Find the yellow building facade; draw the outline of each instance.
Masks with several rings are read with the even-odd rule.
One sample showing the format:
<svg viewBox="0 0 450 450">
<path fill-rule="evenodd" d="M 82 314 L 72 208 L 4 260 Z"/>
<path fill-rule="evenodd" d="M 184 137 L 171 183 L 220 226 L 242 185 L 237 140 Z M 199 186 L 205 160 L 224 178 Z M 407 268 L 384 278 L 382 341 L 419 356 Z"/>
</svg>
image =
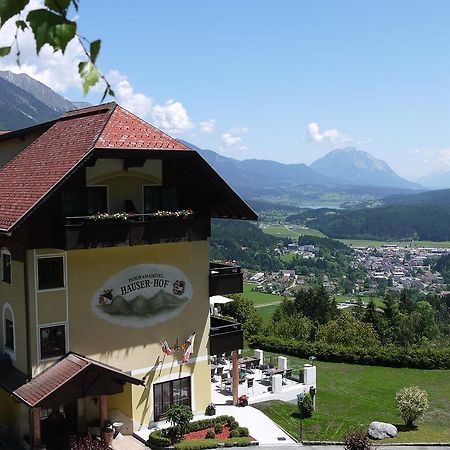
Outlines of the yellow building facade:
<svg viewBox="0 0 450 450">
<path fill-rule="evenodd" d="M 5 183 L 0 194 L 0 213 L 4 218 L 0 223 L 0 309 L 1 313 L 0 359 L 0 424 L 9 425 L 32 446 L 46 440 L 40 428 L 55 409 L 64 415 L 71 432 L 82 433 L 95 429 L 106 418 L 124 423 L 122 432 L 131 433 L 162 419 L 171 404 L 188 404 L 196 413 L 203 413 L 210 400 L 210 331 L 209 298 L 211 291 L 208 243 L 211 217 L 255 219 L 254 213 L 195 152 L 114 104 L 69 113 L 62 119 L 27 130 L 0 136 L 0 183 Z M 31 181 L 27 164 L 34 164 L 38 180 Z M 43 161 L 35 161 L 36 150 Z"/>
</svg>

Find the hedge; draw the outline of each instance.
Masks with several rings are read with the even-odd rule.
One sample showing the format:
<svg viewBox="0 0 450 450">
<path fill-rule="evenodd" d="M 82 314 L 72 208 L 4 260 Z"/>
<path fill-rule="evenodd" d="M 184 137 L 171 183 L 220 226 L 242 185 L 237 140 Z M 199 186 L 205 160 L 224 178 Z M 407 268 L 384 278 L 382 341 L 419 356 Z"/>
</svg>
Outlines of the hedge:
<svg viewBox="0 0 450 450">
<path fill-rule="evenodd" d="M 156 446 L 163 447 L 168 447 L 171 445 L 171 441 L 169 437 L 167 435 L 167 430 L 158 429 L 149 434 L 148 441 L 148 442 Z"/>
<path fill-rule="evenodd" d="M 350 347 L 313 342 L 306 342 L 293 339 L 286 339 L 273 336 L 257 335 L 248 339 L 250 347 L 302 358 L 306 358 L 313 355 L 320 361 L 341 362 L 370 365 L 427 369 L 450 369 L 450 347 L 439 348 L 433 347 L 399 347 L 392 345 L 388 345 L 372 348 L 364 348 L 356 346 Z"/>
</svg>

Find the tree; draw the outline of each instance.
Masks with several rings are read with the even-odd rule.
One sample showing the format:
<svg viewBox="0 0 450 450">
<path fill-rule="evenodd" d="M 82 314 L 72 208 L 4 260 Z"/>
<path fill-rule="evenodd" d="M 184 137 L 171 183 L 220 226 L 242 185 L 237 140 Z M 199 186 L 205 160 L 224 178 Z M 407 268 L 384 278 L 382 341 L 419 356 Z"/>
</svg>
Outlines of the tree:
<svg viewBox="0 0 450 450">
<path fill-rule="evenodd" d="M 290 314 L 284 312 L 281 305 L 276 311 L 271 321 L 271 324 L 268 330 L 269 334 L 276 336 L 287 338 L 291 338 L 304 341 L 308 341 L 310 337 L 313 327 L 311 320 L 302 316 L 298 313 Z"/>
<path fill-rule="evenodd" d="M 172 441 L 175 442 L 177 438 L 181 437 L 187 432 L 188 426 L 193 417 L 192 409 L 186 405 L 172 405 L 166 412 L 167 421 L 171 424 L 172 430 Z"/>
<path fill-rule="evenodd" d="M 316 323 L 323 324 L 337 317 L 338 313 L 337 307 L 334 299 L 330 297 L 324 286 L 318 286 L 320 287 L 311 288 L 306 291 L 303 290 L 298 292 L 295 297 L 295 303 L 297 311 L 314 322 Z"/>
<path fill-rule="evenodd" d="M 423 390 L 416 386 L 409 387 L 404 387 L 397 393 L 395 398 L 397 407 L 404 421 L 406 426 L 411 428 L 414 427 L 418 419 L 420 419 L 429 408 L 428 396 L 425 390 Z"/>
<path fill-rule="evenodd" d="M 45 44 L 50 45 L 55 52 L 60 51 L 64 53 L 69 42 L 74 39 L 78 40 L 82 47 L 86 56 L 86 60 L 79 63 L 78 68 L 85 95 L 101 78 L 106 84 L 102 100 L 108 95 L 115 96 L 112 88 L 96 65 L 101 45 L 101 40 L 89 41 L 78 33 L 76 20 L 68 20 L 68 15 L 72 8 L 78 13 L 79 0 L 45 0 L 45 7 L 29 11 L 25 17 L 21 16 L 31 0 L 0 0 L 0 30 L 11 17 L 19 16 L 15 23 L 16 29 L 10 46 L 0 47 L 0 57 L 8 56 L 14 48 L 20 66 L 20 49 L 19 36 L 21 31 L 30 30 L 35 38 L 37 55 Z"/>
<path fill-rule="evenodd" d="M 263 320 L 257 313 L 253 301 L 238 294 L 234 294 L 229 297 L 234 299 L 233 301 L 222 305 L 220 310 L 223 315 L 231 317 L 243 325 L 244 330 L 247 335 L 252 335 L 260 333 L 263 325 Z"/>
<path fill-rule="evenodd" d="M 380 343 L 378 336 L 371 324 L 365 323 L 358 320 L 349 313 L 347 312 L 343 312 L 340 317 L 325 324 L 319 327 L 317 335 L 317 340 L 330 344 L 339 344 L 350 347 L 355 345 L 368 348 L 377 347 Z"/>
</svg>

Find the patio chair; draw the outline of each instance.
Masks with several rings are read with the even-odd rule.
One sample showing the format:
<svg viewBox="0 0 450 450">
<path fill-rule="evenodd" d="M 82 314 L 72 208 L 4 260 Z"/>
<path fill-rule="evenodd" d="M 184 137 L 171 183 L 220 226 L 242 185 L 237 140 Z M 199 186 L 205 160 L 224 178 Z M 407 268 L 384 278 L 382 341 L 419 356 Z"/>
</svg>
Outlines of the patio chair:
<svg viewBox="0 0 450 450">
<path fill-rule="evenodd" d="M 284 376 L 287 380 L 291 380 L 292 379 L 292 375 L 293 369 L 286 369 L 285 374 L 284 372 Z"/>
<path fill-rule="evenodd" d="M 250 389 L 251 387 L 253 394 L 254 392 L 254 379 L 252 378 L 248 378 L 247 381 L 247 388 Z"/>
<path fill-rule="evenodd" d="M 222 366 L 218 367 L 217 366 L 215 376 L 219 378 L 219 380 L 221 379 L 224 369 L 224 367 Z"/>
<path fill-rule="evenodd" d="M 211 368 L 211 382 L 214 382 L 215 380 L 216 368 Z"/>
<path fill-rule="evenodd" d="M 229 372 L 228 372 L 221 374 L 221 390 L 224 390 L 224 385 L 226 390 L 227 386 L 231 386 L 232 381 Z"/>
</svg>

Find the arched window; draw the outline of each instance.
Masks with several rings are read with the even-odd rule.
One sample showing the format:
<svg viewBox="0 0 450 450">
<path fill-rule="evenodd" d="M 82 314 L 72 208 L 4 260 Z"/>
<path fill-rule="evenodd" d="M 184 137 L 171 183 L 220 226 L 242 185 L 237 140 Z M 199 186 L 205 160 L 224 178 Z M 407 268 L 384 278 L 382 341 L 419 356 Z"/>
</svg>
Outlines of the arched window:
<svg viewBox="0 0 450 450">
<path fill-rule="evenodd" d="M 15 325 L 14 314 L 11 305 L 7 302 L 3 307 L 3 312 L 2 316 L 3 324 L 3 342 L 4 352 L 9 354 L 12 359 L 15 359 L 16 352 L 15 331 Z"/>
<path fill-rule="evenodd" d="M 12 280 L 11 265 L 12 260 L 11 259 L 11 254 L 8 249 L 4 248 L 1 251 L 1 271 L 2 281 L 6 283 L 11 284 Z"/>
</svg>

